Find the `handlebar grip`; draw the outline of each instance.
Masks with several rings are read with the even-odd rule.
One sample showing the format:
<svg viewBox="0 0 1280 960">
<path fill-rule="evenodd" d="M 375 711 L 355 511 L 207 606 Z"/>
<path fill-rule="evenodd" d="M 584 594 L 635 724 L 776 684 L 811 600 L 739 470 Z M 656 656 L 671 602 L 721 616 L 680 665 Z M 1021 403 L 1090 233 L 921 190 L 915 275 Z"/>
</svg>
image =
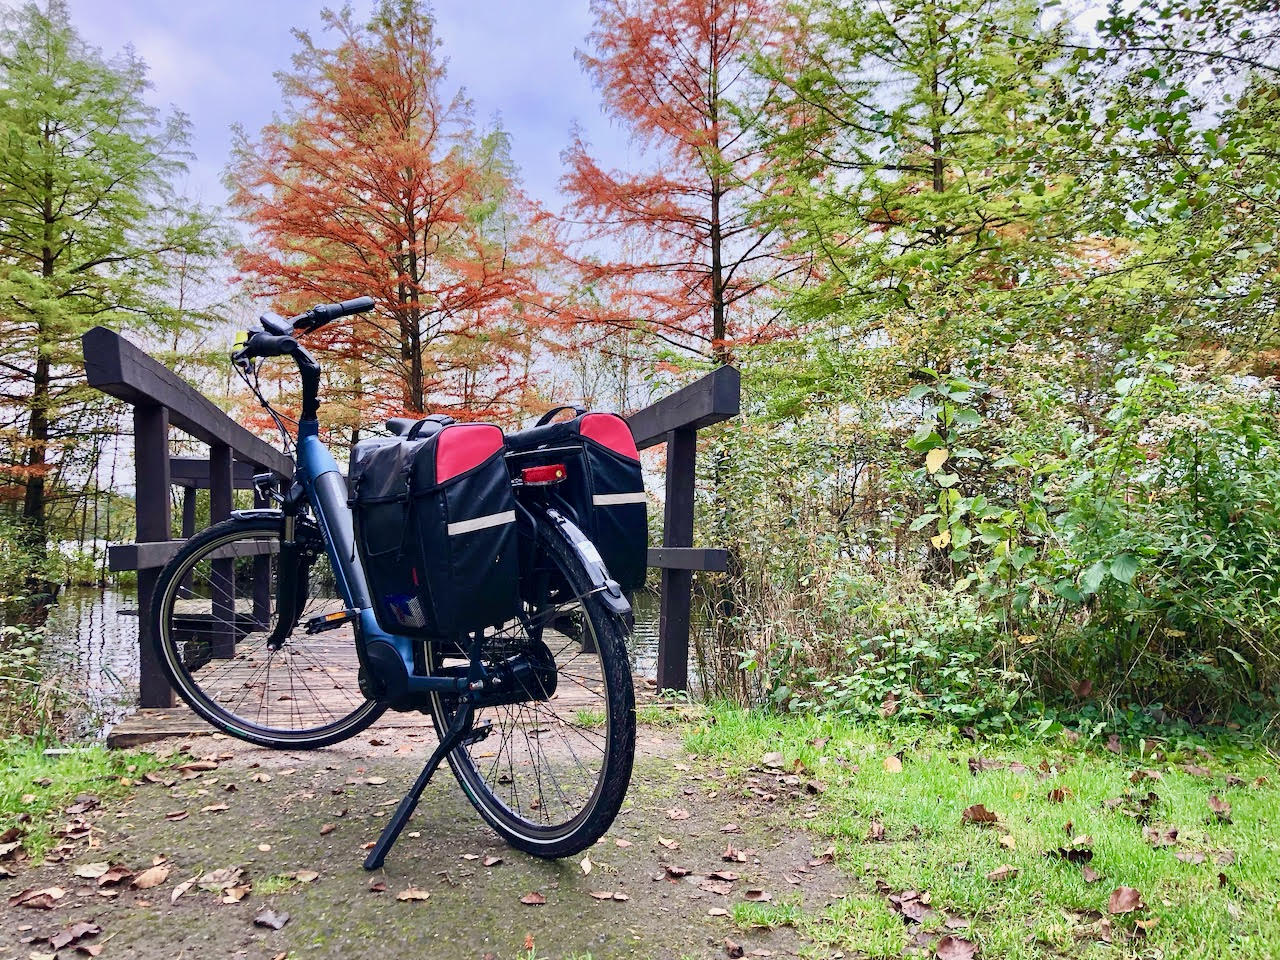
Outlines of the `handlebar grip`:
<svg viewBox="0 0 1280 960">
<path fill-rule="evenodd" d="M 345 316 L 370 310 L 376 305 L 373 297 L 365 296 L 337 303 L 316 305 L 310 312 L 311 316 L 319 323 L 325 323 Z"/>
<path fill-rule="evenodd" d="M 260 357 L 272 357 L 290 354 L 299 347 L 297 341 L 293 336 L 283 335 L 274 335 L 263 332 L 254 332 L 243 347 L 232 356 L 236 360 Z"/>
</svg>

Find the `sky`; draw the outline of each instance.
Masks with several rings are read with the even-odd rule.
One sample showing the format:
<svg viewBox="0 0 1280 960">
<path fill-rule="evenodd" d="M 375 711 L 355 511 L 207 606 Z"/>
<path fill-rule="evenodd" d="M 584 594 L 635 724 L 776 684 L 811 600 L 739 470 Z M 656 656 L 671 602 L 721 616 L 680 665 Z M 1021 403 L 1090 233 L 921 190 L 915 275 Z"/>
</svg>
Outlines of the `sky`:
<svg viewBox="0 0 1280 960">
<path fill-rule="evenodd" d="M 223 204 L 227 195 L 220 177 L 229 157 L 232 124 L 239 123 L 255 133 L 281 105 L 274 72 L 287 68 L 297 47 L 291 29 L 306 29 L 321 46 L 334 43 L 322 29 L 320 11 L 343 0 L 69 0 L 73 21 L 86 40 L 111 55 L 130 43 L 149 67 L 153 87 L 149 99 L 160 107 L 172 106 L 187 114 L 192 124 L 192 148 L 195 154 L 185 185 L 188 196 L 205 204 Z M 587 0 L 437 0 L 434 6 L 442 52 L 449 65 L 449 90 L 460 85 L 474 102 L 476 119 L 483 123 L 497 116 L 511 135 L 513 152 L 529 194 L 557 206 L 560 154 L 569 143 L 571 125 L 579 122 L 599 157 L 609 166 L 627 164 L 628 150 L 625 134 L 601 114 L 599 97 L 573 57 L 592 26 Z M 362 18 L 372 6 L 371 0 L 352 0 L 352 7 Z"/>
</svg>

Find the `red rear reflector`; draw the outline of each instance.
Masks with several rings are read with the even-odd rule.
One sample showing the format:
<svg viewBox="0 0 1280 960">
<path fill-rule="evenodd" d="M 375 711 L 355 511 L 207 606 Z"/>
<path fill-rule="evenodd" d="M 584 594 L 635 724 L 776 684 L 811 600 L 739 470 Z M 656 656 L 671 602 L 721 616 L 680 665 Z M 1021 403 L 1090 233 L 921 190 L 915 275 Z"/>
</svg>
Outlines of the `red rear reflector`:
<svg viewBox="0 0 1280 960">
<path fill-rule="evenodd" d="M 552 464 L 521 469 L 521 475 L 524 484 L 537 486 L 554 484 L 563 481 L 568 476 L 564 464 Z"/>
</svg>

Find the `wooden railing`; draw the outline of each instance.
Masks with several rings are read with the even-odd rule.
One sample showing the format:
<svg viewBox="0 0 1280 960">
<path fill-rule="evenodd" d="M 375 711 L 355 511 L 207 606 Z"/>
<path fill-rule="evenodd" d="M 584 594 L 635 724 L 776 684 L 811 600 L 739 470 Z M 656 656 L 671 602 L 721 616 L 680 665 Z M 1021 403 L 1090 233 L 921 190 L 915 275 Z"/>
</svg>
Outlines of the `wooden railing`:
<svg viewBox="0 0 1280 960">
<path fill-rule="evenodd" d="M 694 571 L 725 571 L 728 552 L 722 548 L 699 548 L 693 547 L 697 430 L 736 416 L 740 406 L 740 378 L 737 370 L 726 366 L 634 413 L 628 421 L 640 449 L 666 443 L 665 499 L 662 546 L 648 549 L 648 564 L 661 570 L 659 638 L 657 681 L 659 689 L 687 690 L 689 644 L 692 613 L 692 578 Z"/>
<path fill-rule="evenodd" d="M 181 537 L 188 538 L 196 532 L 196 489 L 210 490 L 210 523 L 226 518 L 232 509 L 233 490 L 251 488 L 253 474 L 269 471 L 291 478 L 294 461 L 232 419 L 185 380 L 113 331 L 96 326 L 81 337 L 88 384 L 133 406 L 136 483 L 136 542 L 110 546 L 107 564 L 112 571 L 137 571 L 140 636 L 140 706 L 147 707 L 173 706 L 173 693 L 153 655 L 145 613 L 150 607 L 159 570 L 184 542 L 172 539 L 171 486 L 183 487 Z M 667 444 L 666 490 L 662 545 L 648 549 L 648 565 L 660 570 L 660 614 L 657 683 L 661 689 L 687 690 L 693 572 L 725 570 L 728 557 L 725 549 L 693 547 L 697 430 L 737 415 L 739 408 L 739 372 L 724 367 L 633 414 L 628 420 L 640 449 Z M 170 456 L 170 426 L 209 445 L 209 459 Z"/>
<path fill-rule="evenodd" d="M 147 618 L 160 568 L 181 546 L 182 540 L 172 540 L 171 485 L 184 485 L 183 536 L 195 533 L 195 486 L 210 490 L 210 521 L 216 522 L 230 515 L 234 489 L 257 472 L 273 471 L 282 476 L 292 476 L 294 461 L 234 421 L 184 379 L 111 330 L 96 326 L 81 337 L 88 384 L 133 406 L 136 520 L 136 543 L 110 546 L 107 564 L 112 571 L 137 570 L 140 650 L 140 706 L 147 707 L 173 706 L 173 693 L 153 653 Z M 208 461 L 171 458 L 168 440 L 171 426 L 209 445 Z"/>
</svg>

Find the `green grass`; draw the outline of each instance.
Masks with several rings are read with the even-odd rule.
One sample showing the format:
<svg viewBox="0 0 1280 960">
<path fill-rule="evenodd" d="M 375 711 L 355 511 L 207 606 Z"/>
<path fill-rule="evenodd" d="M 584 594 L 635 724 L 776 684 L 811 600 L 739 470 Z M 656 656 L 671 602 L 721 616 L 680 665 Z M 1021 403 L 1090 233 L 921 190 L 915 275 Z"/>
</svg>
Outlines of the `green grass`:
<svg viewBox="0 0 1280 960">
<path fill-rule="evenodd" d="M 40 860 L 57 841 L 52 832 L 70 819 L 64 811 L 84 792 L 103 799 L 126 794 L 130 788 L 129 783 L 162 766 L 162 762 L 150 754 L 128 751 L 110 751 L 101 746 L 76 747 L 66 753 L 46 754 L 46 743 L 13 737 L 0 742 L 0 832 L 16 826 L 21 830 L 23 847 L 34 860 Z"/>
<path fill-rule="evenodd" d="M 1175 958 L 1275 958 L 1280 949 L 1280 787 L 1275 760 L 1263 750 L 1228 745 L 1204 753 L 1185 747 L 1154 759 L 1149 750 L 1122 755 L 1061 740 L 993 745 L 952 741 L 925 729 L 871 730 L 825 719 L 779 717 L 717 705 L 709 718 L 685 731 L 689 751 L 715 757 L 732 772 L 757 766 L 766 752 L 780 752 L 788 769 L 797 758 L 824 785 L 819 816 L 806 825 L 834 839 L 839 862 L 862 880 L 866 894 L 850 897 L 796 925 L 808 940 L 874 956 L 897 955 L 906 941 L 902 921 L 874 891 L 877 880 L 896 890 L 927 890 L 940 925 L 947 911 L 971 921 L 970 937 L 981 944 L 983 955 L 1013 958 L 1156 956 Z M 1148 907 L 1144 912 L 1113 918 L 1113 944 L 1104 943 L 1088 926 L 1107 911 L 1110 892 L 1121 885 L 1139 889 Z M 1092 866 L 1103 878 L 1087 884 L 1081 866 L 1047 854 L 1083 833 L 1091 837 Z M 1178 846 L 1159 848 L 1144 840 L 1137 801 L 1155 792 L 1150 822 L 1179 829 Z M 982 827 L 962 823 L 962 810 L 980 802 L 1000 817 L 998 826 Z M 1221 822 L 1209 810 L 1211 793 L 1232 804 L 1231 823 Z M 1003 882 L 988 881 L 987 874 L 1006 863 L 1018 869 L 1017 877 Z M 1024 766 L 970 771 L 970 758 Z M 1129 777 L 1139 770 L 1156 770 L 1161 778 L 1132 784 Z M 885 758 L 902 754 L 902 772 L 886 769 Z M 884 825 L 884 841 L 868 838 L 873 820 Z M 1232 850 L 1234 863 L 1218 866 L 1214 853 Z M 1211 777 L 1186 772 L 1183 763 L 1209 768 Z M 1134 919 L 1156 920 L 1147 932 L 1135 932 Z M 1176 856 L 1205 853 L 1204 863 L 1187 863 Z M 1064 802 L 1049 802 L 1048 793 L 1062 787 Z M 1243 782 L 1229 786 L 1228 774 Z"/>
<path fill-rule="evenodd" d="M 583 708 L 577 710 L 574 715 L 574 723 L 581 727 L 585 727 L 592 728 L 602 726 L 606 723 L 606 716 L 603 712 L 590 709 Z"/>
<path fill-rule="evenodd" d="M 296 878 L 288 874 L 274 874 L 252 882 L 253 893 L 260 895 L 270 895 L 282 893 L 300 885 Z"/>
<path fill-rule="evenodd" d="M 783 926 L 797 926 L 804 918 L 799 895 L 774 902 L 763 902 L 743 901 L 732 904 L 730 911 L 730 917 L 733 923 L 742 929 L 761 928 L 770 929 Z"/>
</svg>

